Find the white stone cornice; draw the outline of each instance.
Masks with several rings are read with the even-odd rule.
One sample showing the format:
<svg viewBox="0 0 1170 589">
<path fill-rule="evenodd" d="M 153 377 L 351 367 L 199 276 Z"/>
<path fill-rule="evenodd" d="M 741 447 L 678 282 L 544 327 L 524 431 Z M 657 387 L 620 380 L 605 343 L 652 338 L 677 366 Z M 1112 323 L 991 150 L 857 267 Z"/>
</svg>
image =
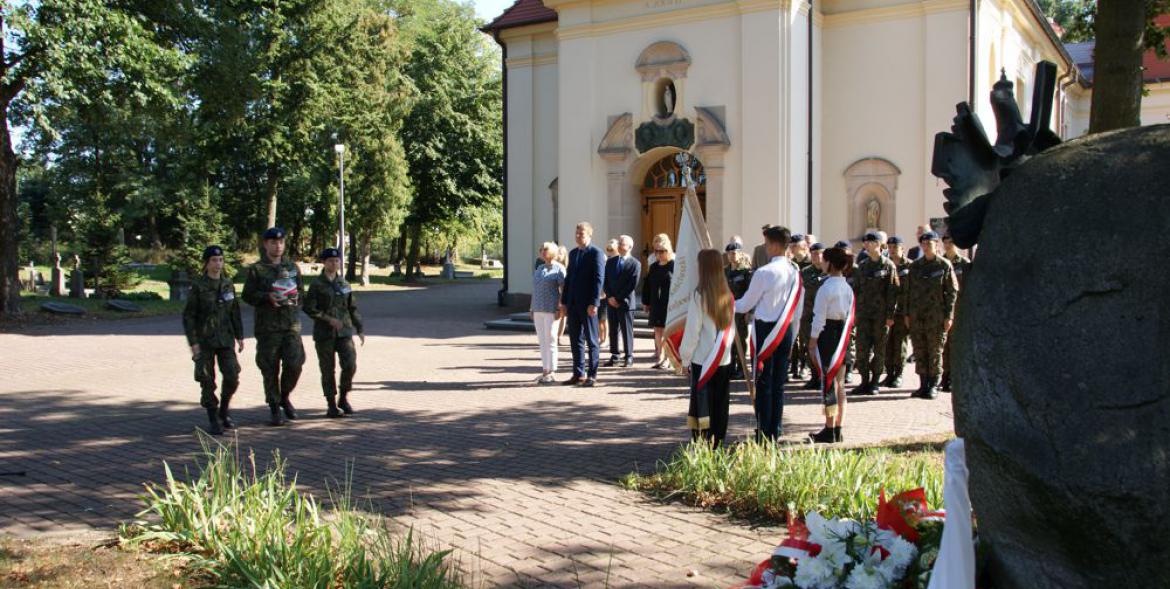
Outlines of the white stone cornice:
<svg viewBox="0 0 1170 589">
<path fill-rule="evenodd" d="M 554 53 L 531 56 L 520 57 L 514 58 L 510 58 L 506 60 L 505 64 L 508 69 L 516 69 L 528 67 L 537 67 L 545 65 L 556 65 L 559 57 Z"/>
<path fill-rule="evenodd" d="M 970 8 L 969 0 L 926 0 L 919 2 L 911 2 L 903 4 L 829 14 L 824 15 L 824 28 L 830 28 L 866 24 L 885 21 L 908 19 L 943 12 L 966 11 Z"/>
<path fill-rule="evenodd" d="M 661 12 L 657 12 L 607 21 L 575 25 L 558 28 L 556 33 L 559 40 L 563 41 L 575 39 L 600 36 L 630 31 L 656 28 L 709 20 L 717 18 L 770 10 L 786 10 L 791 7 L 790 0 L 744 0 L 740 1 L 704 5 Z"/>
</svg>

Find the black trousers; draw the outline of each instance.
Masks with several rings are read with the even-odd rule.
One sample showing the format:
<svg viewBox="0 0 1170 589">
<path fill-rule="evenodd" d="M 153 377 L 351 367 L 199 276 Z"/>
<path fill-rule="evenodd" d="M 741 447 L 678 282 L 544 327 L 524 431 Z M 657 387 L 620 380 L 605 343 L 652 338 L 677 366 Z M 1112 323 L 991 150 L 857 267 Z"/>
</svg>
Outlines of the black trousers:
<svg viewBox="0 0 1170 589">
<path fill-rule="evenodd" d="M 773 352 L 763 363 L 762 368 L 757 365 L 755 409 L 758 425 L 758 436 L 775 441 L 782 433 L 782 419 L 784 400 L 784 389 L 788 376 L 788 363 L 794 340 L 794 328 L 790 325 Z M 776 323 L 756 320 L 754 324 L 755 343 L 757 352 L 762 351 L 762 343 Z"/>
<path fill-rule="evenodd" d="M 634 337 L 634 314 L 632 309 L 626 308 L 615 308 L 606 304 L 609 343 L 611 358 L 615 360 L 622 359 L 628 361 L 632 359 L 632 353 Z M 624 352 L 624 356 L 619 355 L 619 334 Z"/>
<path fill-rule="evenodd" d="M 716 446 L 722 445 L 726 436 L 729 418 L 730 385 L 731 365 L 719 366 L 701 389 L 697 386 L 701 375 L 702 365 L 692 363 L 690 382 L 691 386 L 690 407 L 688 414 L 688 421 L 695 436 L 710 440 Z M 703 421 L 707 422 L 707 428 L 701 427 Z"/>
</svg>

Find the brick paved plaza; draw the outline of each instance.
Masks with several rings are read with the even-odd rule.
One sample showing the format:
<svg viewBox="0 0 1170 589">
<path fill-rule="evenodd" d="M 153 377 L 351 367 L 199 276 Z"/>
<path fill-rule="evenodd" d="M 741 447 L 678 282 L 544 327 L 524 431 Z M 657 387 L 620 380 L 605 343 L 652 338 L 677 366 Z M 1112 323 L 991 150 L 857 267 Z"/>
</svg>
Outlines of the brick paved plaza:
<svg viewBox="0 0 1170 589">
<path fill-rule="evenodd" d="M 482 586 L 602 586 L 607 577 L 611 587 L 727 587 L 769 552 L 780 537 L 776 528 L 760 528 L 685 506 L 660 504 L 618 487 L 615 479 L 635 469 L 648 471 L 685 437 L 686 381 L 649 368 L 650 340 L 640 340 L 634 369 L 602 369 L 597 389 L 534 385 L 541 368 L 534 335 L 486 331 L 481 322 L 505 314 L 493 304 L 499 282 L 476 282 L 359 295 L 370 338 L 360 352 L 353 403 L 359 414 L 348 420 L 326 420 L 312 343 L 306 335 L 307 363 L 294 400 L 303 418 L 290 427 L 269 428 L 251 338 L 242 357 L 242 385 L 233 405 L 240 445 L 264 457 L 279 448 L 303 487 L 324 497 L 327 482 L 342 480 L 352 462 L 354 490 L 399 524 L 421 531 L 436 546 L 454 546 L 463 568 Z M 111 531 L 137 511 L 142 482 L 162 479 L 162 460 L 189 465 L 200 448 L 192 429 L 205 421 L 178 316 L 101 322 L 71 322 L 20 334 L 0 333 L 0 471 L 27 471 L 27 476 L 0 476 L 0 533 L 25 537 L 70 535 L 82 530 Z M 950 395 L 931 401 L 909 399 L 913 376 L 903 391 L 850 401 L 846 435 L 851 444 L 951 430 Z M 790 392 L 784 417 L 786 438 L 796 441 L 819 428 L 821 418 L 813 391 Z M 745 384 L 733 384 L 731 435 L 740 438 L 753 427 Z M 568 366 L 568 347 L 564 347 L 561 366 Z"/>
</svg>

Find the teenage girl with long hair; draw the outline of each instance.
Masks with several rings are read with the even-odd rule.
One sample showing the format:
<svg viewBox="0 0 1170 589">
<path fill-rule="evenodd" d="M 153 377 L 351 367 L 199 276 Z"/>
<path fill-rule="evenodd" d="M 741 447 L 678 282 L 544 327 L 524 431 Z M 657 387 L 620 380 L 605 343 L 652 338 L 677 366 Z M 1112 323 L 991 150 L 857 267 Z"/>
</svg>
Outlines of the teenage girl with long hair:
<svg viewBox="0 0 1170 589">
<path fill-rule="evenodd" d="M 695 438 L 703 437 L 718 447 L 725 439 L 728 424 L 731 352 L 735 336 L 734 313 L 734 300 L 723 272 L 722 253 L 713 249 L 705 249 L 698 253 L 698 287 L 689 302 L 683 338 L 679 348 L 679 356 L 690 377 L 690 407 L 688 413 L 688 424 Z"/>
</svg>

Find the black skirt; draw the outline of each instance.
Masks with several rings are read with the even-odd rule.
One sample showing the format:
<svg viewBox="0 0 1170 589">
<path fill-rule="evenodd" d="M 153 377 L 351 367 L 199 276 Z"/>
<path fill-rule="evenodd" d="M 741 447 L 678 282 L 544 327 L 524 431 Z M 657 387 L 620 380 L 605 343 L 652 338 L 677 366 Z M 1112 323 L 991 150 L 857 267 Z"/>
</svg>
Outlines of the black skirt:
<svg viewBox="0 0 1170 589">
<path fill-rule="evenodd" d="M 661 304 L 659 305 L 651 305 L 649 312 L 649 325 L 652 327 L 665 327 L 667 312 L 667 304 Z"/>
<path fill-rule="evenodd" d="M 827 320 L 818 340 L 817 349 L 821 366 L 817 367 L 821 374 L 823 402 L 825 406 L 835 406 L 837 402 L 836 394 L 832 380 L 828 379 L 824 373 L 832 368 L 831 363 L 838 350 L 838 346 L 845 328 L 845 322 L 841 320 Z M 843 344 L 848 346 L 848 340 Z"/>
</svg>

